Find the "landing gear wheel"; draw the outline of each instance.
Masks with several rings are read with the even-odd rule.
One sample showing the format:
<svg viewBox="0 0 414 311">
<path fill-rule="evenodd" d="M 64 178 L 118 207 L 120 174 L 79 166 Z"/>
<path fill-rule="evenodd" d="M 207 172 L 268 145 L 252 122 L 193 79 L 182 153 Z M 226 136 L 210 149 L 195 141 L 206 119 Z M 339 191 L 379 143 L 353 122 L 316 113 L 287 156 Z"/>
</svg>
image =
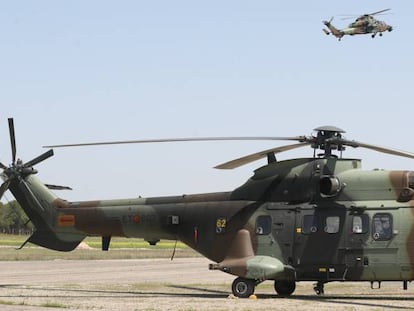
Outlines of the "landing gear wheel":
<svg viewBox="0 0 414 311">
<path fill-rule="evenodd" d="M 232 291 L 235 296 L 241 298 L 247 298 L 253 295 L 255 288 L 255 284 L 254 280 L 238 277 L 233 281 L 232 286 Z"/>
<path fill-rule="evenodd" d="M 289 296 L 295 291 L 296 285 L 295 281 L 279 280 L 275 280 L 274 284 L 274 288 L 277 293 L 282 296 Z"/>
<path fill-rule="evenodd" d="M 323 295 L 324 293 L 324 283 L 319 281 L 315 284 L 314 289 L 315 293 L 318 295 Z"/>
</svg>

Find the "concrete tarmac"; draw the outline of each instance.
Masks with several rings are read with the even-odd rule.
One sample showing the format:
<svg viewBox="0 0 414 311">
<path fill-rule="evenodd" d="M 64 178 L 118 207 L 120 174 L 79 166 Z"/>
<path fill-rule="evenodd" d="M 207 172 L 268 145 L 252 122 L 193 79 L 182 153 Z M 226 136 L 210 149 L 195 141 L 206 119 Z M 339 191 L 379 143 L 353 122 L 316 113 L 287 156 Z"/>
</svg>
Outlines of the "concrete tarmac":
<svg viewBox="0 0 414 311">
<path fill-rule="evenodd" d="M 383 283 L 381 289 L 372 290 L 369 283 L 343 283 L 335 282 L 325 285 L 325 296 L 316 296 L 311 282 L 299 282 L 295 294 L 288 298 L 280 298 L 274 293 L 272 281 L 267 281 L 256 288 L 256 296 L 251 299 L 235 299 L 231 294 L 231 283 L 235 277 L 221 272 L 208 270 L 209 260 L 202 258 L 177 258 L 172 261 L 167 259 L 105 260 L 4 261 L 0 262 L 0 310 L 15 311 L 50 310 L 120 310 L 124 311 L 135 310 L 253 310 L 257 309 L 280 310 L 371 310 L 414 310 L 414 289 L 409 287 L 408 291 L 403 291 L 401 282 Z"/>
</svg>

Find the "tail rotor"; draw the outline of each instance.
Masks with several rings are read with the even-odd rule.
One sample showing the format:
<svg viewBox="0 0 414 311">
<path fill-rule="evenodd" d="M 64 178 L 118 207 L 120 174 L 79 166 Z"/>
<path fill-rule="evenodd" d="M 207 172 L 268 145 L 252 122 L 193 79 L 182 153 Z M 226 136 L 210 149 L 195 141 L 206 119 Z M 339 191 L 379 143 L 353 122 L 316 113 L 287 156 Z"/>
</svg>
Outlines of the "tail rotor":
<svg viewBox="0 0 414 311">
<path fill-rule="evenodd" d="M 8 166 L 7 166 L 0 162 L 0 168 L 4 169 L 0 176 L 4 181 L 0 187 L 0 200 L 3 195 L 9 188 L 11 183 L 16 180 L 22 183 L 24 188 L 28 189 L 25 179 L 28 175 L 32 174 L 36 174 L 38 172 L 32 167 L 53 156 L 53 149 L 49 150 L 37 157 L 25 163 L 21 160 L 17 158 L 17 153 L 15 133 L 14 123 L 13 118 L 9 118 L 8 120 L 10 140 L 11 146 L 12 159 L 12 163 Z"/>
</svg>

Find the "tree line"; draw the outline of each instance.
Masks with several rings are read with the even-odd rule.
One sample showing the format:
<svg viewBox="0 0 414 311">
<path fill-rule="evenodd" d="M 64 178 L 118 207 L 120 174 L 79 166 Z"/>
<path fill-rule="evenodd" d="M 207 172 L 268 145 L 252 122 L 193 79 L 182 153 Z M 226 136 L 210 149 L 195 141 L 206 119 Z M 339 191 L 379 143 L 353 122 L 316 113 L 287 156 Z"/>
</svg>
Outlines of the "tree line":
<svg viewBox="0 0 414 311">
<path fill-rule="evenodd" d="M 4 204 L 0 202 L 0 232 L 10 234 L 30 234 L 34 228 L 32 224 L 17 201 L 11 201 L 10 203 Z"/>
</svg>

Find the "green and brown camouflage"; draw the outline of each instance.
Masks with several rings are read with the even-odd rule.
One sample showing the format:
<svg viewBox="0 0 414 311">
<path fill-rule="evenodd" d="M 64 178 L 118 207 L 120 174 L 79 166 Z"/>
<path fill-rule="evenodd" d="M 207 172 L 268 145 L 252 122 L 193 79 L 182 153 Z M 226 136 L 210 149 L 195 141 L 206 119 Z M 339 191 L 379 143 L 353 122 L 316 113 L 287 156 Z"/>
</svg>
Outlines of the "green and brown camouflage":
<svg viewBox="0 0 414 311">
<path fill-rule="evenodd" d="M 118 236 L 133 238 L 143 238 L 151 244 L 156 244 L 160 239 L 180 240 L 213 262 L 208 267 L 238 276 L 231 287 L 237 297 L 247 297 L 253 293 L 256 285 L 266 280 L 273 280 L 277 292 L 282 295 L 292 295 L 297 281 L 316 281 L 315 292 L 323 294 L 323 284 L 333 281 L 367 281 L 371 282 L 402 281 L 406 290 L 408 282 L 414 280 L 414 171 L 363 170 L 359 159 L 340 158 L 332 154 L 333 150 L 343 150 L 344 145 L 354 146 L 358 145 L 384 152 L 412 157 L 412 154 L 342 139 L 340 135 L 343 131 L 335 130 L 331 127 L 320 127 L 316 137 L 296 137 L 296 139 L 324 150 L 325 154 L 313 157 L 294 159 L 277 162 L 273 160 L 266 165 L 257 169 L 248 181 L 233 191 L 227 192 L 162 197 L 70 202 L 63 200 L 50 191 L 34 174 L 35 170 L 19 169 L 17 163 L 4 170 L 2 177 L 9 188 L 37 229 L 27 241 L 57 251 L 72 251 L 86 236 L 102 236 L 103 249 L 108 249 L 111 237 Z"/>
<path fill-rule="evenodd" d="M 393 27 L 389 25 L 382 21 L 376 19 L 372 16 L 389 10 L 391 9 L 386 9 L 374 13 L 361 15 L 353 22 L 348 25 L 348 27 L 342 29 L 338 29 L 331 24 L 333 17 L 328 21 L 323 21 L 324 25 L 329 29 L 323 29 L 324 33 L 328 35 L 331 34 L 335 36 L 340 41 L 342 37 L 346 35 L 350 35 L 371 34 L 372 39 L 378 34 L 382 37 L 382 33 L 387 31 L 390 32 L 393 30 Z"/>
</svg>

